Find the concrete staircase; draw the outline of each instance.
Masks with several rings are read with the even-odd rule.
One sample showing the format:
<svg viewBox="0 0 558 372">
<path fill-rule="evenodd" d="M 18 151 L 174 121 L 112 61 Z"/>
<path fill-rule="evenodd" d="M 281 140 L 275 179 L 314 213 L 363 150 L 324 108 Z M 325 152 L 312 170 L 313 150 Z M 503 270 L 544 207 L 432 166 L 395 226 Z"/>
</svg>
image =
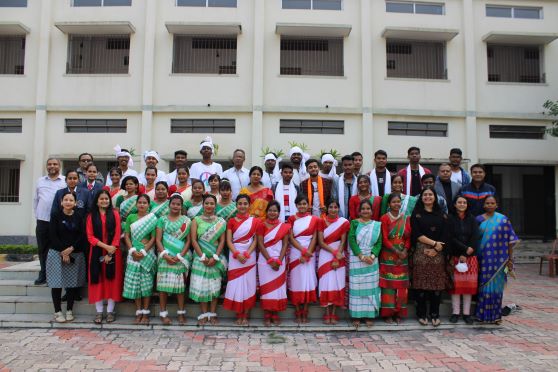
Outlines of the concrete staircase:
<svg viewBox="0 0 558 372">
<path fill-rule="evenodd" d="M 88 303 L 84 289 L 84 300 L 74 303 L 74 313 L 76 317 L 75 322 L 59 324 L 52 321 L 53 307 L 49 288 L 45 285 L 37 286 L 33 283 L 37 277 L 39 269 L 39 261 L 33 261 L 0 269 L 0 327 L 80 328 L 133 329 L 162 329 L 199 330 L 196 318 L 200 312 L 199 305 L 189 301 L 186 306 L 188 322 L 187 326 L 163 326 L 158 317 L 159 308 L 157 295 L 154 295 L 151 307 L 152 320 L 150 326 L 139 326 L 133 324 L 135 309 L 133 302 L 125 301 L 117 304 L 117 321 L 111 324 L 95 325 L 92 321 L 95 310 L 94 305 Z M 246 327 L 234 325 L 235 314 L 218 306 L 218 312 L 220 322 L 218 326 L 206 326 L 202 328 L 209 330 L 234 330 L 267 331 L 271 330 L 323 332 L 332 331 L 356 331 L 350 323 L 347 310 L 337 310 L 341 320 L 336 326 L 322 324 L 322 318 L 323 311 L 318 305 L 312 305 L 309 316 L 311 320 L 309 324 L 299 325 L 294 322 L 294 307 L 290 306 L 281 316 L 283 323 L 280 327 L 262 327 L 263 311 L 257 307 L 251 311 L 251 325 Z M 434 328 L 430 326 L 420 326 L 414 319 L 414 304 L 409 304 L 409 318 L 399 325 L 388 325 L 378 318 L 373 328 L 362 326 L 357 330 L 361 331 L 378 330 L 410 330 Z M 451 324 L 446 320 L 451 310 L 450 300 L 446 299 L 441 306 L 441 312 L 443 323 L 438 329 L 451 329 L 457 327 L 468 327 L 461 321 L 456 325 Z M 177 307 L 175 302 L 169 304 L 168 308 L 171 318 L 176 318 Z M 483 328 L 492 326 L 481 325 Z"/>
</svg>

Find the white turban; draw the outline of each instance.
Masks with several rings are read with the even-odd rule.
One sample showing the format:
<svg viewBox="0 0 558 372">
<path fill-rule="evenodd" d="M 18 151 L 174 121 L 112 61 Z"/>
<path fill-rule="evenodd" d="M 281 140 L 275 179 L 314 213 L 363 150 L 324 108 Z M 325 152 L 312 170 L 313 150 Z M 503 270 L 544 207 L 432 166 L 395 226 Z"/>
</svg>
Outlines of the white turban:
<svg viewBox="0 0 558 372">
<path fill-rule="evenodd" d="M 269 153 L 265 155 L 264 159 L 264 163 L 268 161 L 269 160 L 274 160 L 276 161 L 275 166 L 273 172 L 273 174 L 276 179 L 280 179 L 281 176 L 280 175 L 279 164 L 282 160 L 282 158 L 280 158 L 276 157 L 273 153 Z"/>
<path fill-rule="evenodd" d="M 326 153 L 322 155 L 321 161 L 322 165 L 323 163 L 329 161 L 333 163 L 332 169 L 330 171 L 327 176 L 329 177 L 327 178 L 333 179 L 336 174 L 336 166 L 338 165 L 338 161 L 334 158 L 332 154 Z"/>
<path fill-rule="evenodd" d="M 210 147 L 213 154 L 214 148 L 214 147 L 212 139 L 210 136 L 207 136 L 200 144 L 200 150 L 204 147 Z"/>
<path fill-rule="evenodd" d="M 306 178 L 307 174 L 306 165 L 305 166 L 306 161 L 310 159 L 310 155 L 307 153 L 303 152 L 303 151 L 300 147 L 296 146 L 295 146 L 290 149 L 289 153 L 289 157 L 292 157 L 292 155 L 297 153 L 301 154 L 302 158 L 300 168 L 298 171 L 301 178 Z"/>
<path fill-rule="evenodd" d="M 148 150 L 143 153 L 144 162 L 147 158 L 148 157 L 152 157 L 156 158 L 157 161 L 160 162 L 160 158 L 159 153 L 153 150 Z"/>
<path fill-rule="evenodd" d="M 112 149 L 114 149 L 116 158 L 120 157 L 124 157 L 124 156 L 128 157 L 128 167 L 131 168 L 133 167 L 133 160 L 131 154 L 127 151 L 122 151 L 122 149 L 120 145 L 118 144 Z"/>
</svg>

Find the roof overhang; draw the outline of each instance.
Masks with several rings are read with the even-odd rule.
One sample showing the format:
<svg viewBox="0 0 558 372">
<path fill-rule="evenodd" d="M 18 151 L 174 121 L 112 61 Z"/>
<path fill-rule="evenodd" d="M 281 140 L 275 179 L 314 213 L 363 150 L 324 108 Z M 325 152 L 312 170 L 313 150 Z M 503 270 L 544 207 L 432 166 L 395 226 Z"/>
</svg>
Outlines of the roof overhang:
<svg viewBox="0 0 558 372">
<path fill-rule="evenodd" d="M 175 34 L 196 35 L 237 35 L 242 33 L 242 28 L 240 23 L 231 22 L 229 23 L 211 23 L 203 22 L 205 23 L 193 22 L 166 22 L 165 25 L 169 33 Z"/>
<path fill-rule="evenodd" d="M 0 22 L 0 35 L 24 35 L 29 33 L 30 29 L 26 26 L 23 24 L 19 22 Z"/>
<path fill-rule="evenodd" d="M 280 35 L 289 36 L 299 36 L 322 37 L 346 37 L 350 34 L 352 27 L 351 25 L 337 24 L 310 24 L 288 23 L 276 23 L 276 33 Z"/>
<path fill-rule="evenodd" d="M 382 33 L 382 37 L 386 38 L 395 39 L 417 40 L 428 41 L 449 41 L 459 34 L 459 30 L 455 29 L 418 28 L 399 27 L 386 27 Z"/>
<path fill-rule="evenodd" d="M 135 32 L 135 28 L 129 21 L 94 21 L 92 22 L 58 22 L 54 24 L 59 30 L 66 34 L 98 35 L 105 35 L 109 34 L 114 35 L 120 35 L 131 34 Z"/>
<path fill-rule="evenodd" d="M 484 36 L 482 40 L 487 43 L 509 44 L 534 45 L 542 45 L 550 43 L 558 38 L 558 33 L 538 33 L 524 32 L 520 33 L 514 32 L 490 32 Z"/>
</svg>

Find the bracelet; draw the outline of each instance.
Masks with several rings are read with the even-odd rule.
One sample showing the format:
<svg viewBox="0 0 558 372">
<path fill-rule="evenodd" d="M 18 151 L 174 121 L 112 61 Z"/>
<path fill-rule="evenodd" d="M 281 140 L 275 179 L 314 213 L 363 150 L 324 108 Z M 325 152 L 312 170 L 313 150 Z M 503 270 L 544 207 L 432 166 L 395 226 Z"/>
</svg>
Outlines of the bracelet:
<svg viewBox="0 0 558 372">
<path fill-rule="evenodd" d="M 438 242 L 437 241 L 433 241 L 435 242 L 430 246 L 433 248 L 435 248 Z"/>
<path fill-rule="evenodd" d="M 300 250 L 301 254 L 301 256 L 306 256 L 308 253 L 308 249 L 306 248 L 304 248 Z"/>
<path fill-rule="evenodd" d="M 137 252 L 137 249 L 133 247 L 131 248 L 130 248 L 128 252 L 130 253 L 128 254 L 134 254 L 132 253 Z"/>
<path fill-rule="evenodd" d="M 216 254 L 213 254 L 212 258 L 216 261 L 220 261 L 220 257 Z"/>
<path fill-rule="evenodd" d="M 143 256 L 147 256 L 147 251 L 145 249 L 141 249 L 140 252 L 140 254 L 141 252 Z"/>
<path fill-rule="evenodd" d="M 251 256 L 249 252 L 247 251 L 246 250 L 243 254 L 243 256 L 247 259 L 249 259 Z"/>
<path fill-rule="evenodd" d="M 180 254 L 182 253 L 178 253 L 176 256 L 182 263 L 186 265 L 187 264 L 186 259 Z"/>
<path fill-rule="evenodd" d="M 376 259 L 376 256 L 373 254 L 371 254 L 370 257 L 372 260 Z"/>
<path fill-rule="evenodd" d="M 235 251 L 233 254 L 233 258 L 236 259 L 237 259 L 240 253 L 239 251 Z"/>
<path fill-rule="evenodd" d="M 337 255 L 339 252 L 339 250 L 334 250 L 332 253 L 333 256 L 337 256 Z"/>
<path fill-rule="evenodd" d="M 279 266 L 283 265 L 282 264 L 282 259 L 281 261 L 278 257 L 276 260 L 275 258 L 275 261 L 278 265 Z"/>
<path fill-rule="evenodd" d="M 163 250 L 163 251 L 159 253 L 159 258 L 163 258 L 165 254 L 168 254 L 168 251 L 167 250 Z"/>
<path fill-rule="evenodd" d="M 273 262 L 276 262 L 276 259 L 270 257 L 267 261 L 267 264 L 271 265 Z"/>
<path fill-rule="evenodd" d="M 198 258 L 199 261 L 205 261 L 207 258 L 204 252 L 201 257 L 200 255 Z"/>
</svg>

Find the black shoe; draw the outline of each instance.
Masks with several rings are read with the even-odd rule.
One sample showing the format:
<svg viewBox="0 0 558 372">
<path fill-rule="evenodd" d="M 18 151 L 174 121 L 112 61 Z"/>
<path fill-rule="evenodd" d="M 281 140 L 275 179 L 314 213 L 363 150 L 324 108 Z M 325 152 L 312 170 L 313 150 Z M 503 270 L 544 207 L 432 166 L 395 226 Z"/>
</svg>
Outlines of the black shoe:
<svg viewBox="0 0 558 372">
<path fill-rule="evenodd" d="M 66 302 L 67 300 L 67 294 L 65 293 L 61 298 L 61 302 Z"/>
<path fill-rule="evenodd" d="M 77 295 L 74 300 L 77 301 L 82 301 L 83 299 L 81 295 Z"/>
<path fill-rule="evenodd" d="M 466 324 L 471 325 L 474 323 L 472 316 L 468 315 L 464 315 L 463 318 Z"/>
<path fill-rule="evenodd" d="M 452 314 L 449 319 L 450 322 L 453 323 L 457 323 L 459 318 L 459 315 L 455 314 Z"/>
<path fill-rule="evenodd" d="M 42 285 L 46 284 L 46 278 L 42 277 L 40 277 L 38 278 L 34 281 L 35 286 L 36 285 Z"/>
</svg>

